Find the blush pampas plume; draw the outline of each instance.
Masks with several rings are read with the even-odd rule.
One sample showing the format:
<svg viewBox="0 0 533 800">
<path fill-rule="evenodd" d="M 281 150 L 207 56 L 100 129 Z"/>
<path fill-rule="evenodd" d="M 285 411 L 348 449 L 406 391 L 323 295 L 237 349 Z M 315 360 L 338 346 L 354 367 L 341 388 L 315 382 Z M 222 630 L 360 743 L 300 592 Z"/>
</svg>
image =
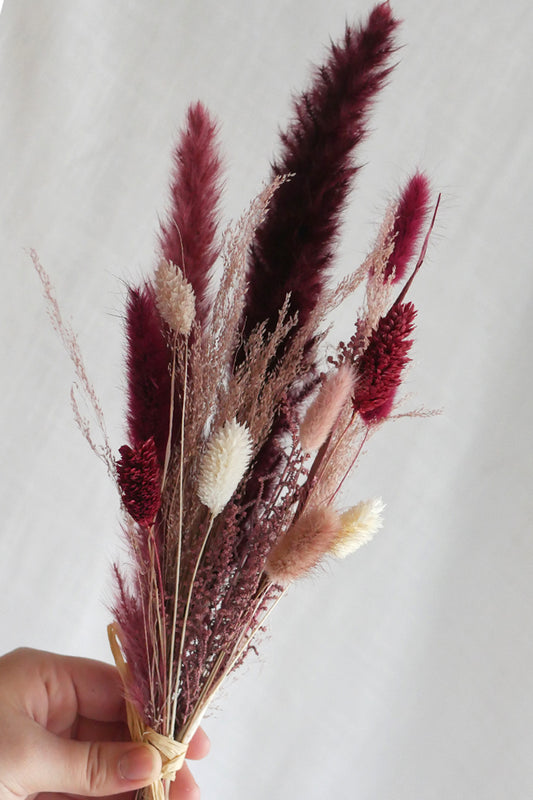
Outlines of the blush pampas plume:
<svg viewBox="0 0 533 800">
<path fill-rule="evenodd" d="M 189 742 L 226 679 L 252 651 L 269 615 L 293 583 L 333 556 L 342 557 L 366 543 L 381 526 L 382 500 L 364 501 L 341 513 L 345 484 L 374 430 L 391 417 L 410 352 L 416 311 L 404 298 L 423 261 L 436 210 L 416 265 L 393 301 L 394 284 L 403 278 L 421 239 L 429 207 L 429 182 L 417 171 L 389 206 L 375 243 L 361 266 L 335 286 L 328 284 L 343 212 L 357 170 L 353 152 L 366 134 L 371 105 L 390 74 L 397 26 L 388 2 L 376 6 L 362 26 L 348 26 L 341 41 L 331 45 L 324 64 L 315 69 L 308 90 L 294 99 L 292 122 L 281 136 L 281 150 L 272 167 L 272 178 L 237 222 L 220 235 L 221 166 L 216 123 L 202 103 L 191 104 L 174 153 L 170 209 L 161 226 L 157 268 L 137 287 L 129 286 L 125 312 L 127 397 L 126 442 L 115 451 L 109 444 L 99 403 L 86 374 L 75 335 L 62 318 L 47 275 L 32 251 L 32 258 L 44 288 L 52 320 L 72 359 L 79 388 L 72 393 L 76 422 L 116 483 L 124 516 L 122 527 L 128 549 L 127 565 L 115 565 L 116 594 L 109 640 L 123 681 L 131 736 L 136 741 L 148 741 L 162 753 L 163 775 L 145 794 L 156 800 L 169 800 L 169 783 L 183 764 Z M 363 294 L 348 343 L 325 342 L 328 315 L 361 287 Z M 77 391 L 83 392 L 96 422 L 94 431 L 80 410 Z"/>
<path fill-rule="evenodd" d="M 309 452 L 319 449 L 329 434 L 351 394 L 354 387 L 354 376 L 352 368 L 346 364 L 341 366 L 325 378 L 316 397 L 308 409 L 300 428 L 300 440 L 302 448 Z"/>
<path fill-rule="evenodd" d="M 284 533 L 269 555 L 266 565 L 266 572 L 271 581 L 278 584 L 286 585 L 298 579 L 317 566 L 325 554 L 331 549 L 340 529 L 340 519 L 335 510 L 327 506 L 323 506 L 309 509 Z"/>
</svg>

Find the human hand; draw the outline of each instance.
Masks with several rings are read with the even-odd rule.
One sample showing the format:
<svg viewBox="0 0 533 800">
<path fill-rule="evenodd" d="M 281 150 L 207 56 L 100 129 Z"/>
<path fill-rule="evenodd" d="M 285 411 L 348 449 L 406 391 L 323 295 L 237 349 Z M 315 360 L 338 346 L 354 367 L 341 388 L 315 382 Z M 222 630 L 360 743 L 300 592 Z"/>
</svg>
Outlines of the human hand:
<svg viewBox="0 0 533 800">
<path fill-rule="evenodd" d="M 160 775 L 161 761 L 159 753 L 149 745 L 133 744 L 129 739 L 120 677 L 114 667 L 97 661 L 56 655 L 29 649 L 18 649 L 0 658 L 0 800 L 20 800 L 43 792 L 52 793 L 48 800 L 59 800 L 71 794 L 89 797 L 122 794 L 125 800 L 133 799 L 135 791 L 153 782 Z M 171 785 L 170 800 L 198 800 L 200 793 L 188 767 L 184 765 Z M 187 757 L 193 759 L 203 758 L 210 748 L 207 736 L 200 729 L 190 743 Z"/>
</svg>

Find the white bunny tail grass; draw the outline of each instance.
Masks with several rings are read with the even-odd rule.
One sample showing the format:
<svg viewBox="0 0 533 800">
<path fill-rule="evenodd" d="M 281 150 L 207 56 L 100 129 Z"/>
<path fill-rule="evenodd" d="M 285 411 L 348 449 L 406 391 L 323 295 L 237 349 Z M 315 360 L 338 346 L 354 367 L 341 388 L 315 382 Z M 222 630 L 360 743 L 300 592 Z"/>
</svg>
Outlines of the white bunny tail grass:
<svg viewBox="0 0 533 800">
<path fill-rule="evenodd" d="M 383 525 L 382 513 L 385 507 L 381 497 L 361 502 L 340 515 L 340 527 L 338 535 L 334 541 L 330 553 L 339 558 L 343 558 L 354 552 L 360 547 L 370 541 L 374 535 Z"/>
<path fill-rule="evenodd" d="M 252 454 L 252 440 L 247 426 L 238 423 L 235 419 L 224 423 L 222 427 L 213 437 L 207 446 L 201 462 L 198 489 L 198 496 L 201 502 L 208 507 L 214 517 L 218 515 L 228 503 L 238 486 L 242 478 L 248 469 Z"/>
</svg>

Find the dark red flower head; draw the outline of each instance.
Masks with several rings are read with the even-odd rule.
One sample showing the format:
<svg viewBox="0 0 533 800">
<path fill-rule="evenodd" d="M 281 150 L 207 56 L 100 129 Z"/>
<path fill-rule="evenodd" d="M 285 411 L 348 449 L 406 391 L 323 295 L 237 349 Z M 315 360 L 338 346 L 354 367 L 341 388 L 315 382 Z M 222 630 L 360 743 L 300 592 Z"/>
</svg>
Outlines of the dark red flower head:
<svg viewBox="0 0 533 800">
<path fill-rule="evenodd" d="M 133 449 L 126 445 L 122 446 L 119 450 L 121 457 L 117 462 L 118 481 L 125 507 L 133 519 L 141 525 L 149 527 L 153 523 L 161 505 L 160 486 L 160 473 L 156 449 L 153 438 L 149 438 L 146 442 L 142 442 Z"/>
<path fill-rule="evenodd" d="M 392 408 L 397 388 L 400 384 L 402 372 L 409 360 L 408 356 L 413 340 L 408 338 L 414 328 L 415 309 L 412 302 L 403 304 L 395 303 L 386 315 L 380 319 L 378 326 L 373 332 L 368 345 L 357 363 L 358 375 L 354 397 L 354 409 L 358 411 L 366 424 L 371 424 L 379 422 L 387 417 Z"/>
</svg>

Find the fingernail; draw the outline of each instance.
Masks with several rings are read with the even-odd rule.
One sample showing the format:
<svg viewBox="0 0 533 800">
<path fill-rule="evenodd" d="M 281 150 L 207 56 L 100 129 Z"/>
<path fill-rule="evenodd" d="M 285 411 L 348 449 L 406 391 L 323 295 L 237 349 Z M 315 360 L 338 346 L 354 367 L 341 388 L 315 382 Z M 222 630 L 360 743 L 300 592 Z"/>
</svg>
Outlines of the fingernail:
<svg viewBox="0 0 533 800">
<path fill-rule="evenodd" d="M 150 747 L 141 746 L 126 752 L 121 758 L 118 765 L 119 773 L 123 779 L 131 781 L 139 781 L 144 780 L 149 781 L 156 778 L 161 767 L 157 762 L 157 753 Z"/>
</svg>

